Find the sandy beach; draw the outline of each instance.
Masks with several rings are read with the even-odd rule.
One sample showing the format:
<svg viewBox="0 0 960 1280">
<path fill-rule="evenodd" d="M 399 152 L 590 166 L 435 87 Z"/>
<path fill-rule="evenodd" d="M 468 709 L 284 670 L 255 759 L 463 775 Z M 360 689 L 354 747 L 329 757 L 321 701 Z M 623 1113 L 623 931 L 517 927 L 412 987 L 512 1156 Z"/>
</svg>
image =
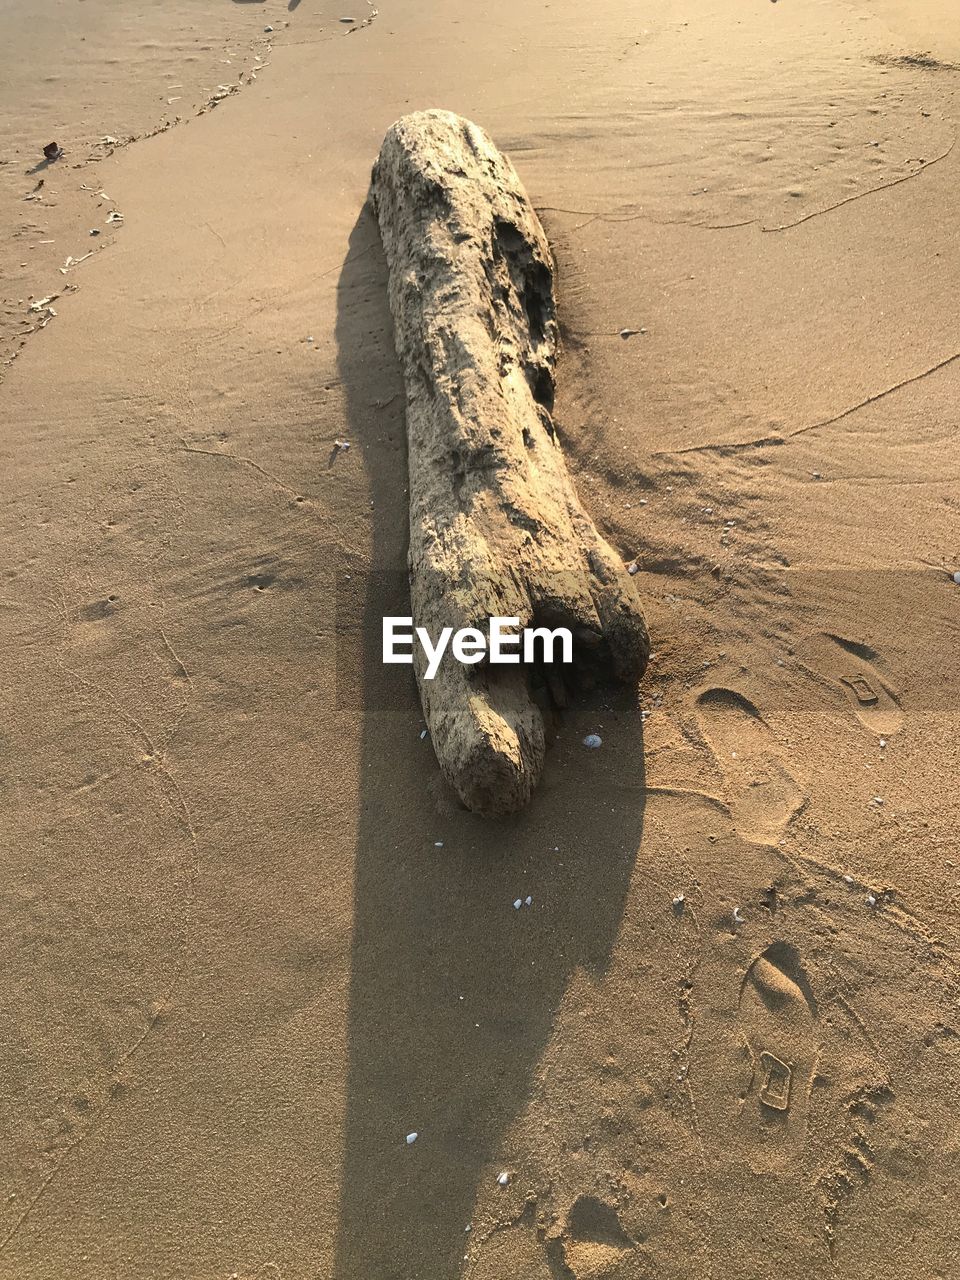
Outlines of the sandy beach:
<svg viewBox="0 0 960 1280">
<path fill-rule="evenodd" d="M 660 0 L 464 5 L 388 0 L 332 8 L 319 0 L 0 0 L 0 397 L 2 966 L 0 1280 L 690 1280 L 953 1280 L 960 1272 L 960 803 L 959 799 L 960 481 L 960 26 L 953 0 Z M 490 819 L 466 812 L 441 779 L 410 668 L 381 663 L 381 618 L 406 611 L 408 515 L 405 395 L 387 297 L 387 266 L 367 189 L 384 133 L 399 116 L 436 106 L 477 121 L 514 163 L 554 251 L 563 346 L 554 418 L 576 489 L 598 529 L 636 573 L 654 652 L 640 689 L 601 688 L 571 705 L 553 731 L 542 783 L 519 816 Z"/>
</svg>

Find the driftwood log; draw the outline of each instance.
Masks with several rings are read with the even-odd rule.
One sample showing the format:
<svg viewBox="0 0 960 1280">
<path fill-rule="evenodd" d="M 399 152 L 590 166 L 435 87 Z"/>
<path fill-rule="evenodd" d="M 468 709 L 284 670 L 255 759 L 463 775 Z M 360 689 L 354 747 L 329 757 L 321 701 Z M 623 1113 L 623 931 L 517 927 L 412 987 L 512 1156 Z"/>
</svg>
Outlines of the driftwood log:
<svg viewBox="0 0 960 1280">
<path fill-rule="evenodd" d="M 470 810 L 496 815 L 525 805 L 542 772 L 545 746 L 544 693 L 562 706 L 572 685 L 606 678 L 635 683 L 646 668 L 650 645 L 636 590 L 620 558 L 598 532 L 577 498 L 551 419 L 559 341 L 553 286 L 553 263 L 546 237 L 512 166 L 481 128 L 447 111 L 424 111 L 403 117 L 389 129 L 373 171 L 371 193 L 389 270 L 389 297 L 405 385 L 409 467 L 411 607 L 415 626 L 425 627 L 434 641 L 443 627 L 488 629 L 491 616 L 518 617 L 522 626 L 568 627 L 574 635 L 573 668 L 461 664 L 448 651 L 433 681 L 426 680 L 419 645 L 414 646 L 416 670 L 425 717 L 442 772 Z"/>
</svg>

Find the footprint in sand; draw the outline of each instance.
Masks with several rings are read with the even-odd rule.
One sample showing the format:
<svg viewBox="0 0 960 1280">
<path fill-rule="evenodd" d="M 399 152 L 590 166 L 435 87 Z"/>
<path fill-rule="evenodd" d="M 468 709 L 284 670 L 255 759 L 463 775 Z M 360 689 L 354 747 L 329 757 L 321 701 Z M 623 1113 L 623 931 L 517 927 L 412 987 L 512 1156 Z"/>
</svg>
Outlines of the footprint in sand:
<svg viewBox="0 0 960 1280">
<path fill-rule="evenodd" d="M 806 797 L 786 765 L 776 739 L 755 706 L 744 696 L 728 688 L 712 687 L 699 694 L 696 705 L 701 732 L 713 751 L 723 774 L 728 803 L 735 826 L 743 837 L 757 843 L 776 843 Z"/>
<path fill-rule="evenodd" d="M 796 950 L 787 944 L 777 941 L 752 962 L 742 984 L 738 1013 L 740 1030 L 750 1056 L 752 1075 L 741 1100 L 741 1120 L 746 1140 L 751 1143 L 753 1167 L 780 1168 L 799 1157 L 805 1142 L 810 1092 L 819 1053 L 817 1032 L 817 1005 Z"/>
<path fill-rule="evenodd" d="M 620 1275 L 622 1265 L 635 1250 L 634 1242 L 625 1233 L 613 1204 L 589 1195 L 580 1195 L 568 1212 L 561 1239 L 559 1255 L 553 1252 L 554 1261 L 562 1258 L 563 1272 L 581 1280 L 613 1280 L 614 1275 Z"/>
<path fill-rule="evenodd" d="M 860 1017 L 837 988 L 843 984 L 832 964 L 816 968 L 813 952 L 808 959 L 797 945 L 778 938 L 753 955 L 738 982 L 730 971 L 729 944 L 718 945 L 704 957 L 691 999 L 697 1015 L 690 1062 L 691 1099 L 706 1165 L 719 1183 L 735 1179 L 741 1195 L 720 1230 L 735 1250 L 756 1227 L 760 1242 L 772 1221 L 777 1223 L 799 1265 L 804 1248 L 800 1240 L 820 1237 L 832 1255 L 854 1211 L 853 1202 L 873 1176 L 873 1167 L 881 1157 L 889 1115 L 896 1102 L 879 1050 Z M 790 1275 L 808 1274 L 800 1265 Z"/>
<path fill-rule="evenodd" d="M 865 727 L 880 736 L 890 736 L 900 729 L 903 717 L 898 698 L 880 676 L 874 664 L 879 656 L 869 647 L 826 632 L 810 637 L 800 649 L 801 656 L 808 667 L 816 673 L 824 675 L 840 685 L 853 710 Z"/>
</svg>

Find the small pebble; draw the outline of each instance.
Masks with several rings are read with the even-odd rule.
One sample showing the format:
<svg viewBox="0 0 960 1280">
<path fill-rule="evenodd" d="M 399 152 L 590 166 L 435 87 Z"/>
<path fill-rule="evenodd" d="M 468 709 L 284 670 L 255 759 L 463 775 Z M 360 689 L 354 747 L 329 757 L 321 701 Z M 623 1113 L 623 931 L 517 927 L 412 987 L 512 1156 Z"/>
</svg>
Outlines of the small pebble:
<svg viewBox="0 0 960 1280">
<path fill-rule="evenodd" d="M 583 745 L 589 749 L 596 749 L 600 748 L 602 744 L 602 740 L 600 736 L 596 734 L 588 734 L 583 740 Z"/>
<path fill-rule="evenodd" d="M 639 571 L 639 567 L 635 561 L 631 561 L 633 562 L 628 563 L 626 567 L 629 575 L 632 576 L 636 575 Z"/>
<path fill-rule="evenodd" d="M 866 900 L 868 906 L 872 908 L 877 907 L 877 899 L 875 895 L 871 893 L 867 895 Z"/>
<path fill-rule="evenodd" d="M 527 896 L 524 902 L 527 907 L 532 906 L 532 896 Z"/>
<path fill-rule="evenodd" d="M 407 1145 L 412 1145 L 418 1138 L 418 1132 L 414 1131 L 406 1135 L 406 1139 L 405 1140 Z"/>
<path fill-rule="evenodd" d="M 519 910 L 523 904 L 522 899 L 518 898 L 513 902 L 513 906 L 515 910 Z"/>
<path fill-rule="evenodd" d="M 420 740 L 422 741 L 427 735 L 427 729 L 423 729 L 420 734 Z"/>
<path fill-rule="evenodd" d="M 271 33 L 274 29 L 272 25 L 268 25 L 264 27 L 264 32 L 267 33 Z"/>
<path fill-rule="evenodd" d="M 677 914 L 681 914 L 684 910 L 685 898 L 685 894 L 681 893 L 672 898 L 672 904 L 673 908 Z"/>
<path fill-rule="evenodd" d="M 444 842 L 442 841 L 436 841 L 434 847 L 439 848 L 443 848 L 444 846 Z"/>
<path fill-rule="evenodd" d="M 887 744 L 886 739 L 881 738 L 879 741 L 879 746 L 881 749 L 886 748 Z"/>
<path fill-rule="evenodd" d="M 854 877 L 848 874 L 847 874 L 842 877 L 844 882 L 849 885 L 854 885 Z"/>
<path fill-rule="evenodd" d="M 953 582 L 958 585 L 960 585 L 960 569 L 959 571 L 954 572 L 952 576 Z"/>
<path fill-rule="evenodd" d="M 507 1186 L 511 1180 L 509 1172 L 504 1171 L 499 1174 L 496 1182 L 502 1187 Z"/>
</svg>

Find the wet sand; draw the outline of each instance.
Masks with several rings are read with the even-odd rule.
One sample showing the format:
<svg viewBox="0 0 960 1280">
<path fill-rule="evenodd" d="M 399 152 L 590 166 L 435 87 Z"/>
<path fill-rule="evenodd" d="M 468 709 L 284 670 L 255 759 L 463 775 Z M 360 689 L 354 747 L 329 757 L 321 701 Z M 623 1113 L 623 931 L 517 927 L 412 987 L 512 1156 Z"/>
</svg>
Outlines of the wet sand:
<svg viewBox="0 0 960 1280">
<path fill-rule="evenodd" d="M 717 3 L 488 6 L 263 4 L 129 5 L 0 6 L 10 76 L 0 95 L 5 144 L 0 172 L 4 368 L 0 724 L 4 892 L 3 1203 L 0 1276 L 326 1278 L 769 1277 L 948 1277 L 957 1273 L 958 874 L 957 478 L 960 48 L 945 3 Z M 638 695 L 602 692 L 565 715 L 534 802 L 517 820 L 487 821 L 461 811 L 441 786 L 409 670 L 380 665 L 380 617 L 403 611 L 407 516 L 403 406 L 377 228 L 365 202 L 371 164 L 393 119 L 434 105 L 477 119 L 514 161 L 556 253 L 564 338 L 556 417 L 579 493 L 605 538 L 636 562 L 656 657 Z M 70 283 L 43 329 L 28 307 Z M 29 175 L 51 137 L 67 148 L 63 160 Z"/>
</svg>

